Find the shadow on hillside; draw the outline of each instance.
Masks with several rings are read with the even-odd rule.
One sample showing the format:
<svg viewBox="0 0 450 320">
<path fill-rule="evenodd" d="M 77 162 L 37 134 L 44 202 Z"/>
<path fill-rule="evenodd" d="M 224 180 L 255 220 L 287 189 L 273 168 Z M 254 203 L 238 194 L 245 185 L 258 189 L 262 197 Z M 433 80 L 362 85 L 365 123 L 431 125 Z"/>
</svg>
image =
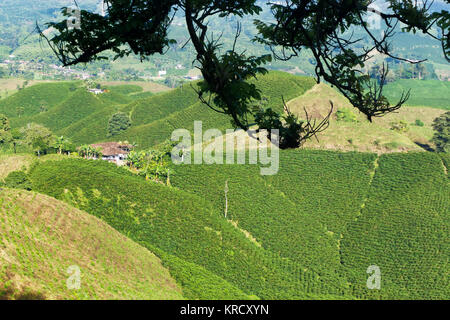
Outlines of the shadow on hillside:
<svg viewBox="0 0 450 320">
<path fill-rule="evenodd" d="M 422 142 L 415 141 L 414 143 L 418 146 L 427 151 L 431 152 L 435 152 L 436 151 L 431 145 L 424 143 L 420 143 Z"/>
</svg>

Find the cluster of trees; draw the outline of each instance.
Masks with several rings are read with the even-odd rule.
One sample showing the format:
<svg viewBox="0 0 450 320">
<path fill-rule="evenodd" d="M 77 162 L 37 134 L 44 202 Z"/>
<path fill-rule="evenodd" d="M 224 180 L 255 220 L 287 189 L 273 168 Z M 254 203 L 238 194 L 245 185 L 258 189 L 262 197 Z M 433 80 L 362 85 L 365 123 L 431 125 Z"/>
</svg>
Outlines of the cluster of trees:
<svg viewBox="0 0 450 320">
<path fill-rule="evenodd" d="M 450 111 L 447 112 L 433 121 L 433 129 L 436 131 L 432 140 L 435 144 L 438 152 L 445 152 L 450 153 Z"/>
<path fill-rule="evenodd" d="M 107 135 L 108 137 L 112 137 L 117 135 L 126 130 L 131 126 L 131 119 L 126 113 L 120 112 L 117 113 L 113 114 L 109 120 L 107 129 L 108 131 Z"/>
<path fill-rule="evenodd" d="M 438 79 L 432 64 L 427 64 L 421 63 L 419 64 L 401 64 L 399 68 L 396 72 L 396 76 L 401 79 L 417 79 L 421 80 Z"/>
<path fill-rule="evenodd" d="M 384 83 L 388 83 L 393 82 L 399 79 L 407 79 L 428 80 L 432 80 L 439 79 L 432 64 L 426 63 L 411 64 L 405 63 L 398 63 L 396 69 L 388 69 L 384 78 Z M 369 76 L 373 79 L 375 79 L 379 82 L 383 79 L 383 64 L 375 64 L 367 70 Z"/>
<path fill-rule="evenodd" d="M 102 158 L 103 154 L 102 153 L 101 148 L 95 148 L 90 145 L 83 145 L 78 148 L 78 155 L 86 159 L 97 159 Z"/>
<path fill-rule="evenodd" d="M 152 180 L 170 185 L 170 170 L 169 165 L 171 152 L 174 145 L 172 142 L 167 141 L 156 149 L 151 149 L 147 151 L 132 151 L 128 154 L 127 163 L 131 170 L 136 171 L 147 180 Z"/>
<path fill-rule="evenodd" d="M 75 146 L 70 140 L 62 136 L 58 137 L 53 134 L 51 130 L 42 125 L 34 123 L 30 123 L 22 128 L 11 128 L 8 117 L 0 113 L 0 147 L 11 146 L 16 154 L 18 146 L 25 146 L 31 150 L 39 156 L 43 154 L 54 152 L 61 154 L 75 151 Z"/>
</svg>

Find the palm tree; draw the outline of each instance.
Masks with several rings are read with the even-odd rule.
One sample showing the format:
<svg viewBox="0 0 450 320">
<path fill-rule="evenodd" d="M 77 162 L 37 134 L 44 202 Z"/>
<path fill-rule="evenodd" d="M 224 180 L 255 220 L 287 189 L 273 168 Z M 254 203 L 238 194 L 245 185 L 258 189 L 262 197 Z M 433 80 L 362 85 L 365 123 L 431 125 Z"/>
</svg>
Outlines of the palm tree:
<svg viewBox="0 0 450 320">
<path fill-rule="evenodd" d="M 127 159 L 127 163 L 130 167 L 132 169 L 137 169 L 141 166 L 142 152 L 140 153 L 133 151 L 131 151 L 128 155 Z"/>
<path fill-rule="evenodd" d="M 62 154 L 62 150 L 68 141 L 63 137 L 65 136 L 59 136 L 61 137 L 57 137 L 56 142 L 56 146 L 60 155 Z"/>
<path fill-rule="evenodd" d="M 83 145 L 79 147 L 79 151 L 78 152 L 80 156 L 85 158 L 86 159 L 87 159 L 89 146 L 87 145 Z"/>
<path fill-rule="evenodd" d="M 94 157 L 95 149 L 91 146 L 89 145 L 87 149 L 88 157 L 88 158 L 92 158 Z"/>
</svg>

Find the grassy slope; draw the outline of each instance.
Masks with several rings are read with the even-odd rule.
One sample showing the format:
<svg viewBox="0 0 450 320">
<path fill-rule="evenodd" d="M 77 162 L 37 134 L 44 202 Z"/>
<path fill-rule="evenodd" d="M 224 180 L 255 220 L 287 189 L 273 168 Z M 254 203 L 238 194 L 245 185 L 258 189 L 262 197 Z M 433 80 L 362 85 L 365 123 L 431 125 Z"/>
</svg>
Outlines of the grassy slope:
<svg viewBox="0 0 450 320">
<path fill-rule="evenodd" d="M 183 299 L 180 289 L 156 256 L 147 250 L 128 239 L 98 219 L 48 196 L 22 191 L 4 189 L 0 191 L 0 298 L 15 299 L 34 298 L 59 299 Z M 76 264 L 81 270 L 81 290 L 67 290 L 66 283 L 69 276 L 66 269 Z"/>
<path fill-rule="evenodd" d="M 407 103 L 409 106 L 428 106 L 441 109 L 450 110 L 450 84 L 449 82 L 434 80 L 408 80 L 402 79 L 386 85 L 384 93 L 393 102 L 399 100 L 402 92 L 411 89 L 411 97 Z"/>
<path fill-rule="evenodd" d="M 0 154 L 0 181 L 7 177 L 10 172 L 20 170 L 24 167 L 28 167 L 33 160 L 33 156 L 30 154 L 22 154 L 12 155 Z"/>
<path fill-rule="evenodd" d="M 9 118 L 18 117 L 17 110 L 18 107 L 24 107 L 24 112 L 23 117 L 39 114 L 41 106 L 45 106 L 49 110 L 64 101 L 71 93 L 71 88 L 75 88 L 79 84 L 76 82 L 59 82 L 55 83 L 43 83 L 28 87 L 7 98 L 0 100 L 0 113 L 6 114 Z"/>
<path fill-rule="evenodd" d="M 9 173 L 20 170 L 29 168 L 34 161 L 46 162 L 44 161 L 55 161 L 64 160 L 70 158 L 78 158 L 78 156 L 72 155 L 71 156 L 55 154 L 50 154 L 39 157 L 26 153 L 19 153 L 15 154 L 0 154 L 0 181 L 7 177 Z"/>
<path fill-rule="evenodd" d="M 364 116 L 351 106 L 349 102 L 335 90 L 325 84 L 321 84 L 315 86 L 303 95 L 289 102 L 290 109 L 301 117 L 305 115 L 303 109 L 305 106 L 310 115 L 322 117 L 326 115 L 330 107 L 329 100 L 333 101 L 335 108 L 335 112 L 340 108 L 352 108 L 352 111 L 357 115 L 358 123 L 340 122 L 336 121 L 336 117 L 333 116 L 330 126 L 326 131 L 318 135 L 319 141 L 312 139 L 306 143 L 306 147 L 310 148 L 331 149 L 350 151 L 377 152 L 396 151 L 416 151 L 423 150 L 415 143 L 428 144 L 433 134 L 432 124 L 433 120 L 441 115 L 445 110 L 427 107 L 404 107 L 396 113 L 393 113 L 381 118 L 376 118 L 373 123 L 369 123 Z M 391 130 L 391 122 L 403 120 L 410 124 L 410 130 L 406 133 L 398 133 Z M 419 127 L 413 124 L 418 118 L 425 123 L 425 127 Z"/>
<path fill-rule="evenodd" d="M 194 121 L 203 121 L 203 130 L 213 128 L 223 130 L 232 128 L 229 117 L 213 111 L 206 106 L 199 102 L 189 87 L 185 86 L 181 94 L 180 90 L 171 92 L 165 96 L 159 96 L 160 101 L 154 106 L 166 105 L 172 108 L 171 113 L 157 120 L 155 114 L 159 115 L 161 111 L 156 110 L 150 99 L 136 108 L 133 114 L 136 119 L 137 124 L 142 123 L 141 125 L 133 126 L 125 132 L 114 139 L 119 140 L 125 140 L 137 142 L 140 148 L 146 148 L 159 143 L 169 138 L 173 131 L 180 128 L 192 130 L 194 125 Z M 267 75 L 259 77 L 257 82 L 257 86 L 261 91 L 263 96 L 267 97 L 269 101 L 268 107 L 278 111 L 283 111 L 282 98 L 289 100 L 299 96 L 304 93 L 314 85 L 314 81 L 312 78 L 295 76 L 285 73 L 279 72 L 272 72 Z M 185 98 L 181 99 L 180 94 Z"/>
<path fill-rule="evenodd" d="M 107 107 L 105 103 L 97 97 L 83 88 L 79 88 L 68 98 L 57 106 L 45 112 L 29 117 L 25 117 L 20 119 L 17 118 L 10 122 L 13 127 L 20 127 L 32 122 L 38 123 L 43 125 L 55 132 L 70 125 L 71 123 L 79 121 L 95 112 Z"/>
<path fill-rule="evenodd" d="M 450 230 L 449 202 L 450 185 L 441 160 L 436 154 L 426 153 L 384 154 L 379 160 L 379 165 L 370 190 L 369 197 L 357 220 L 351 223 L 342 241 L 342 263 L 348 269 L 353 271 L 352 275 L 355 282 L 362 284 L 366 275 L 353 270 L 362 270 L 370 265 L 376 265 L 380 267 L 382 275 L 382 288 L 379 294 L 389 298 L 404 299 L 447 299 L 450 295 L 450 286 L 448 274 L 450 254 L 448 238 Z"/>
<path fill-rule="evenodd" d="M 178 166 L 173 177 L 173 184 L 180 188 L 205 197 L 218 212 L 223 212 L 224 204 L 223 187 L 228 179 L 229 217 L 264 247 L 299 262 L 312 270 L 319 272 L 328 283 L 346 288 L 345 282 L 352 284 L 348 290 L 357 298 L 382 298 L 386 299 L 405 298 L 446 298 L 449 294 L 444 272 L 448 267 L 448 246 L 446 238 L 450 226 L 448 196 L 449 188 L 440 159 L 435 154 L 421 153 L 387 155 L 378 160 L 379 168 L 374 167 L 376 156 L 372 154 L 313 151 L 288 151 L 281 154 L 281 169 L 277 176 L 263 178 L 250 166 Z M 373 264 L 378 264 L 385 275 L 381 292 L 369 292 L 365 287 L 367 279 L 366 269 Z M 371 187 L 371 180 L 376 168 L 376 177 Z M 426 170 L 421 169 L 426 162 Z"/>
<path fill-rule="evenodd" d="M 247 234 L 224 219 L 209 202 L 193 194 L 146 181 L 110 164 L 96 161 L 71 160 L 56 162 L 46 162 L 36 167 L 32 173 L 31 178 L 35 189 L 63 200 L 99 217 L 124 234 L 155 252 L 163 251 L 160 256 L 178 282 L 183 284 L 184 292 L 191 292 L 190 298 L 246 298 L 245 293 L 267 299 L 318 298 L 331 298 L 335 294 L 340 293 L 341 289 L 332 287 L 316 273 L 307 270 L 301 265 L 259 246 L 249 239 Z M 192 272 L 185 272 L 187 262 L 194 268 L 195 273 L 205 275 L 200 278 L 192 278 Z M 207 287 L 202 286 L 209 282 Z"/>
</svg>

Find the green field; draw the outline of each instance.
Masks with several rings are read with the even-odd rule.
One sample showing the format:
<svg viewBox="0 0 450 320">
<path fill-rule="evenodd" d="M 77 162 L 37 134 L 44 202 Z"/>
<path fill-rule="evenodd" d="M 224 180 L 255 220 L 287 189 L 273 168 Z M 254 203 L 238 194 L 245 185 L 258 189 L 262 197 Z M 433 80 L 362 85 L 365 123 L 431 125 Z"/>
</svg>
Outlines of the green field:
<svg viewBox="0 0 450 320">
<path fill-rule="evenodd" d="M 411 89 L 411 98 L 405 103 L 409 106 L 426 106 L 448 110 L 450 110 L 450 82 L 434 80 L 408 80 L 402 79 L 386 85 L 385 88 L 384 93 L 393 104 L 397 102 L 400 99 L 402 92 Z"/>
<path fill-rule="evenodd" d="M 277 175 L 263 179 L 258 170 L 239 166 L 183 166 L 175 168 L 174 185 L 211 200 L 219 213 L 223 212 L 224 202 L 223 189 L 227 180 L 229 185 L 229 217 L 251 234 L 262 246 L 330 278 L 328 283 L 339 285 L 339 280 L 345 279 L 344 283 L 348 283 L 355 298 L 365 298 L 411 299 L 449 297 L 448 280 L 445 273 L 448 268 L 448 246 L 446 239 L 449 233 L 450 221 L 448 216 L 450 205 L 448 197 L 450 186 L 439 156 L 427 153 L 395 154 L 385 155 L 380 158 L 373 154 L 314 151 L 293 151 L 281 153 L 281 169 Z M 381 291 L 374 296 L 365 288 L 366 268 L 377 263 L 387 275 Z M 427 170 L 420 169 L 423 163 L 427 163 Z"/>
</svg>

